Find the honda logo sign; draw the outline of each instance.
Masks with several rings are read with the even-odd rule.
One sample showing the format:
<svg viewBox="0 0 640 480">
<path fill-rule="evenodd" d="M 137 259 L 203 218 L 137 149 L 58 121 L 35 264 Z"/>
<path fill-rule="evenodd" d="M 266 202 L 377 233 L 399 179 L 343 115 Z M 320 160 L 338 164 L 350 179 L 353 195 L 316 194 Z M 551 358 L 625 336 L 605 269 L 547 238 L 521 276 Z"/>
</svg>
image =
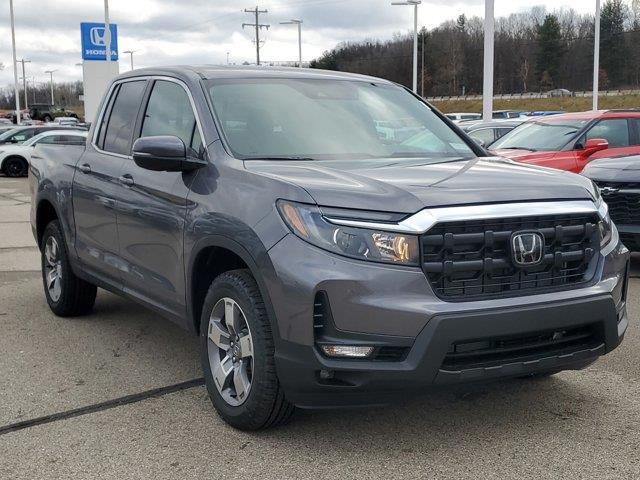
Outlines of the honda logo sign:
<svg viewBox="0 0 640 480">
<path fill-rule="evenodd" d="M 514 262 L 518 266 L 534 266 L 539 264 L 543 260 L 545 243 L 543 234 L 537 232 L 516 232 L 511 238 L 512 255 Z"/>
</svg>

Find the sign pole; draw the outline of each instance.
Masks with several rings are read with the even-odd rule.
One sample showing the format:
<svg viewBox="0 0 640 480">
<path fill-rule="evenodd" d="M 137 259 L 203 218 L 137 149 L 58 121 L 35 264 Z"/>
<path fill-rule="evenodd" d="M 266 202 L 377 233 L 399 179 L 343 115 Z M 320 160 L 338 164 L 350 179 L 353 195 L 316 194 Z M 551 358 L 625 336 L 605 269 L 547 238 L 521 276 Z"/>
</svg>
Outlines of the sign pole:
<svg viewBox="0 0 640 480">
<path fill-rule="evenodd" d="M 593 84 L 593 110 L 597 111 L 599 107 L 599 73 L 600 51 L 600 39 L 601 29 L 600 25 L 601 17 L 601 0 L 596 0 L 595 29 L 594 52 L 594 61 Z"/>
<path fill-rule="evenodd" d="M 104 5 L 105 27 L 105 46 L 106 60 L 109 64 L 111 61 L 111 35 L 109 15 L 109 0 L 104 0 Z"/>
<path fill-rule="evenodd" d="M 485 0 L 484 38 L 484 62 L 483 85 L 483 120 L 490 121 L 493 117 L 493 92 L 494 70 L 494 38 L 495 30 L 494 7 L 494 0 Z"/>
<path fill-rule="evenodd" d="M 14 13 L 13 4 L 13 0 L 9 0 L 10 12 L 11 33 L 12 41 L 12 52 L 13 58 L 14 80 L 15 103 L 16 113 L 16 124 L 20 124 L 21 122 L 20 102 L 19 95 L 17 65 L 16 51 L 15 36 Z"/>
</svg>

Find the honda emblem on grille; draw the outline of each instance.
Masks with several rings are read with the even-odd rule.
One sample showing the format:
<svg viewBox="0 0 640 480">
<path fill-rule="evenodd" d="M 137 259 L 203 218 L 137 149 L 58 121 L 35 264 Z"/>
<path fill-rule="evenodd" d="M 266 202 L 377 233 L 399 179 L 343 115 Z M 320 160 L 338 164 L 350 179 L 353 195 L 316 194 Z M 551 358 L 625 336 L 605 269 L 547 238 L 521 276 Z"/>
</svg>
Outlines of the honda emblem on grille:
<svg viewBox="0 0 640 480">
<path fill-rule="evenodd" d="M 511 242 L 513 259 L 516 265 L 521 266 L 533 266 L 538 264 L 542 261 L 544 253 L 544 236 L 538 232 L 516 232 L 512 237 Z"/>
</svg>

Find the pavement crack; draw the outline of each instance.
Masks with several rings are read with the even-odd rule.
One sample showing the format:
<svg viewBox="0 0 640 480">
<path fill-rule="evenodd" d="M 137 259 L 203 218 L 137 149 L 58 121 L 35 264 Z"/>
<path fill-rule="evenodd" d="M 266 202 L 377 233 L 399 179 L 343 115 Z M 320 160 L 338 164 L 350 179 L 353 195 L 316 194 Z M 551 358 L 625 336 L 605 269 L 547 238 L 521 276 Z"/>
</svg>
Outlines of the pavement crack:
<svg viewBox="0 0 640 480">
<path fill-rule="evenodd" d="M 204 378 L 199 378 L 175 384 L 149 390 L 82 407 L 35 418 L 10 424 L 4 426 L 0 426 L 0 436 L 17 431 L 62 420 L 68 419 L 130 404 L 200 386 L 204 385 Z"/>
</svg>

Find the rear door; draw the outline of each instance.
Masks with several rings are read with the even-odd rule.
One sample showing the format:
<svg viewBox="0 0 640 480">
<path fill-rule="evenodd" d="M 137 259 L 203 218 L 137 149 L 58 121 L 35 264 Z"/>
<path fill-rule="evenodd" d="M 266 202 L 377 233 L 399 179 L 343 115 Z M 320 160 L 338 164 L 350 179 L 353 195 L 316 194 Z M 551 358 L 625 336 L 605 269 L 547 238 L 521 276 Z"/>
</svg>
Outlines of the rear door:
<svg viewBox="0 0 640 480">
<path fill-rule="evenodd" d="M 123 287 L 126 292 L 172 315 L 183 316 L 185 311 L 183 236 L 189 187 L 197 172 L 176 172 L 150 171 L 137 166 L 132 160 L 126 160 L 121 174 L 130 182 L 118 210 L 118 226 L 120 253 L 126 267 L 122 272 Z M 167 135 L 178 136 L 192 151 L 192 155 L 197 156 L 202 153 L 202 143 L 193 103 L 185 85 L 178 81 L 162 77 L 153 81 L 140 124 L 137 128 L 140 137 Z"/>
<path fill-rule="evenodd" d="M 120 259 L 116 221 L 116 206 L 123 189 L 120 178 L 123 165 L 130 157 L 131 145 L 134 127 L 148 81 L 144 79 L 124 81 L 114 86 L 91 143 L 76 167 L 73 189 L 73 202 L 76 230 L 76 248 L 79 259 L 92 274 L 112 285 L 121 286 L 120 270 L 124 267 Z"/>
</svg>

